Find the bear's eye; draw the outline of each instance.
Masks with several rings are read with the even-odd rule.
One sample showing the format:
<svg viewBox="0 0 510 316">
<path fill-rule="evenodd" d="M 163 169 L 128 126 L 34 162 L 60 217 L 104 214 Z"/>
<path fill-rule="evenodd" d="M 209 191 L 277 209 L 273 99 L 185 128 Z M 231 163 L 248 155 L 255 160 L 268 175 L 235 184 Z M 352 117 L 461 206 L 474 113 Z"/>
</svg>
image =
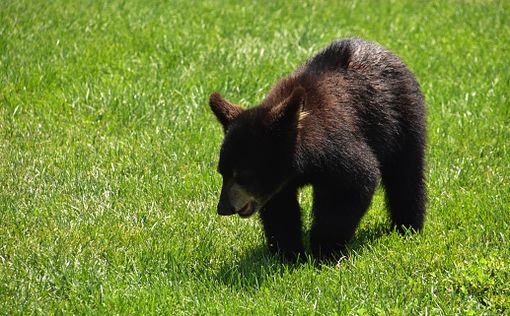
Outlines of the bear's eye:
<svg viewBox="0 0 510 316">
<path fill-rule="evenodd" d="M 255 172 L 251 170 L 242 170 L 240 171 L 235 173 L 235 179 L 238 184 L 242 186 L 251 185 L 255 180 Z"/>
</svg>

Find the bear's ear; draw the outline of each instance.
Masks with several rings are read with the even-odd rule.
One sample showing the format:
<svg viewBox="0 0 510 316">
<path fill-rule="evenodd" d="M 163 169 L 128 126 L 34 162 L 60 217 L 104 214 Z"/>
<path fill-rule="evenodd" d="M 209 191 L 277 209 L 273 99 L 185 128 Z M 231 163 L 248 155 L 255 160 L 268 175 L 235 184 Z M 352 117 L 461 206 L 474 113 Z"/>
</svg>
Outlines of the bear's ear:
<svg viewBox="0 0 510 316">
<path fill-rule="evenodd" d="M 270 112 L 273 122 L 280 124 L 286 124 L 297 125 L 299 121 L 302 108 L 304 104 L 306 92 L 304 88 L 300 87 L 294 89 L 290 96 L 282 102 L 276 106 L 271 109 Z"/>
<path fill-rule="evenodd" d="M 232 121 L 238 117 L 238 115 L 242 113 L 244 109 L 225 100 L 218 92 L 215 92 L 210 95 L 209 102 L 210 107 L 213 112 L 218 120 L 222 125 L 225 132 Z"/>
</svg>

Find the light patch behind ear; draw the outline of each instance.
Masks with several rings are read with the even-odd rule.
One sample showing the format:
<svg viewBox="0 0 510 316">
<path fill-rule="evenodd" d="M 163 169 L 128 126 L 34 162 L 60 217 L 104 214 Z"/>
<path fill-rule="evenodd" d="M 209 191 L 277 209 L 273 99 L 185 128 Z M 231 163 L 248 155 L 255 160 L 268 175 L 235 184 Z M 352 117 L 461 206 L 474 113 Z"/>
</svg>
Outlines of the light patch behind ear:
<svg viewBox="0 0 510 316">
<path fill-rule="evenodd" d="M 211 109 L 220 123 L 221 123 L 225 133 L 232 121 L 236 119 L 244 110 L 244 109 L 225 100 L 217 91 L 211 94 L 209 100 L 209 104 Z"/>
<path fill-rule="evenodd" d="M 298 123 L 297 128 L 300 129 L 303 127 L 303 122 L 306 117 L 310 114 L 308 111 L 305 111 L 301 109 L 298 115 Z"/>
</svg>

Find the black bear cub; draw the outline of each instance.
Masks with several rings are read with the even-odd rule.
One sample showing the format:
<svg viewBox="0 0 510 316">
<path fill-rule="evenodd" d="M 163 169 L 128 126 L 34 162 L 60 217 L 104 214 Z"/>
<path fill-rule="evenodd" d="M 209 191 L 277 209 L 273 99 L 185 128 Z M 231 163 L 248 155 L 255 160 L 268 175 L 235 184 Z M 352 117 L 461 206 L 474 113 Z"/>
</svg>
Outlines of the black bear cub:
<svg viewBox="0 0 510 316">
<path fill-rule="evenodd" d="M 424 154 L 426 142 L 426 114 L 424 100 L 417 81 L 400 59 L 379 45 L 354 38 L 334 42 L 309 60 L 294 73 L 278 82 L 259 105 L 246 110 L 225 100 L 216 92 L 210 96 L 210 107 L 223 127 L 225 135 L 220 152 L 218 170 L 224 179 L 216 212 L 222 215 L 236 214 L 245 218 L 259 211 L 270 251 L 292 260 L 304 252 L 300 208 L 297 198 L 298 188 L 308 184 L 313 185 L 313 222 L 310 233 L 312 254 L 321 259 L 335 257 L 352 237 L 359 222 L 369 206 L 377 184 L 380 178 L 385 190 L 387 204 L 393 225 L 402 232 L 408 229 L 419 231 L 423 227 L 425 212 Z"/>
</svg>

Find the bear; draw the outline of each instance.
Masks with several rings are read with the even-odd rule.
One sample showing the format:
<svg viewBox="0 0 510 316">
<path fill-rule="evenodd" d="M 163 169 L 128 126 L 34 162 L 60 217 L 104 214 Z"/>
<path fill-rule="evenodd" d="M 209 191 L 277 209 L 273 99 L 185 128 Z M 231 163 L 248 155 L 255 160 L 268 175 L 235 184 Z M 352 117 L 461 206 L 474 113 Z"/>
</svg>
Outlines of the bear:
<svg viewBox="0 0 510 316">
<path fill-rule="evenodd" d="M 312 223 L 309 234 L 312 255 L 320 260 L 338 258 L 346 249 L 346 245 L 353 236 L 359 222 L 369 207 L 377 184 L 382 184 L 392 225 L 400 232 L 419 232 L 423 228 L 426 209 L 426 193 L 424 171 L 426 140 L 426 112 L 424 98 L 416 79 L 401 59 L 378 44 L 358 38 L 348 38 L 334 42 L 311 58 L 290 75 L 278 81 L 259 105 L 247 109 L 226 100 L 217 92 L 210 94 L 209 106 L 223 128 L 224 136 L 219 155 L 218 169 L 223 181 L 217 209 L 219 215 L 237 214 L 244 219 L 259 212 L 270 252 L 294 261 L 304 254 L 301 212 L 297 197 L 298 190 L 305 185 L 311 185 L 313 190 Z"/>
</svg>

